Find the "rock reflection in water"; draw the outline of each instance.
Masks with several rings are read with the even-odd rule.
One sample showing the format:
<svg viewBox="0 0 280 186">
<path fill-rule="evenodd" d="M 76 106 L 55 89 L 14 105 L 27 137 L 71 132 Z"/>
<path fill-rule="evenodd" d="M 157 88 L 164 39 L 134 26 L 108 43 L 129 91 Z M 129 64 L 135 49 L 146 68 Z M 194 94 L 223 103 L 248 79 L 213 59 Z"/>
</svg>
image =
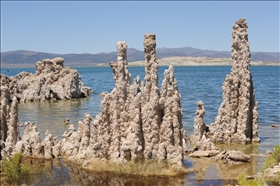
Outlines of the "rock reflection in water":
<svg viewBox="0 0 280 186">
<path fill-rule="evenodd" d="M 118 175 L 106 172 L 95 172 L 82 169 L 78 166 L 70 162 L 65 162 L 61 159 L 48 160 L 27 158 L 23 158 L 23 163 L 29 165 L 33 171 L 31 178 L 34 185 L 108 185 L 120 186 L 125 185 L 176 185 L 222 185 L 231 184 L 233 185 L 237 183 L 236 179 L 241 172 L 247 175 L 253 175 L 257 173 L 258 169 L 258 161 L 261 158 L 255 155 L 258 154 L 258 145 L 235 145 L 231 144 L 230 146 L 220 145 L 218 146 L 220 150 L 227 148 L 234 150 L 239 150 L 247 154 L 251 154 L 252 156 L 249 163 L 245 163 L 238 165 L 233 165 L 225 164 L 220 161 L 214 161 L 201 158 L 195 158 L 185 157 L 185 163 L 188 168 L 192 167 L 196 173 L 191 173 L 177 177 L 169 177 L 165 176 L 159 177 L 148 177 L 118 174 Z"/>
<path fill-rule="evenodd" d="M 104 185 L 109 186 L 144 186 L 160 186 L 164 185 L 169 186 L 184 186 L 184 176 L 176 177 L 171 177 L 165 176 L 159 177 L 126 175 L 122 174 L 118 174 L 118 175 L 106 172 L 95 172 L 82 169 L 78 166 L 70 162 L 65 162 L 61 159 L 47 160 L 41 159 L 27 158 L 23 158 L 23 164 L 30 166 L 32 169 L 31 183 L 35 185 L 41 186 L 50 185 L 73 185 L 77 186 L 82 185 L 96 185 L 100 186 Z"/>
<path fill-rule="evenodd" d="M 29 180 L 32 185 L 44 186 L 49 185 L 67 185 L 71 184 L 69 175 L 68 174 L 68 169 L 62 164 L 60 159 L 48 160 L 42 159 L 28 158 L 24 157 L 22 163 L 27 166 L 31 167 L 32 172 Z"/>
<path fill-rule="evenodd" d="M 245 145 L 233 144 L 228 144 L 226 145 L 217 145 L 220 151 L 227 149 L 234 150 L 238 150 L 244 153 L 251 155 L 251 158 L 248 163 L 244 163 L 237 165 L 224 164 L 222 161 L 216 161 L 203 158 L 194 158 L 186 157 L 187 161 L 192 161 L 193 163 L 192 167 L 196 173 L 197 180 L 214 179 L 224 179 L 222 180 L 236 179 L 239 175 L 241 173 L 251 176 L 257 173 L 258 169 L 258 164 L 259 158 L 257 155 L 259 150 L 258 149 L 258 144 L 252 144 L 244 146 Z"/>
<path fill-rule="evenodd" d="M 169 176 L 155 177 L 148 176 L 144 177 L 143 176 L 125 175 L 116 175 L 111 173 L 101 172 L 95 172 L 89 171 L 79 168 L 75 165 L 74 165 L 69 162 L 64 162 L 67 167 L 68 167 L 69 173 L 71 179 L 71 183 L 74 185 L 95 185 L 124 186 L 122 185 L 129 186 L 150 186 L 148 185 L 155 186 L 169 185 L 176 186 L 183 186 L 184 184 L 184 180 L 183 176 L 179 177 L 167 177 Z"/>
</svg>

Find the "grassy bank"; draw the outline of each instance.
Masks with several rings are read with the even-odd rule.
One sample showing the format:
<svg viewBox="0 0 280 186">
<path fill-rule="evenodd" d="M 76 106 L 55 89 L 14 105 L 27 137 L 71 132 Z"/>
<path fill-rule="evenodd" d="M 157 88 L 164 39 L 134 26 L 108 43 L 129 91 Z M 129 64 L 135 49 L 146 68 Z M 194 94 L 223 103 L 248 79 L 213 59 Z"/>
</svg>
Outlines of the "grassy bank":
<svg viewBox="0 0 280 186">
<path fill-rule="evenodd" d="M 262 168 L 261 172 L 255 179 L 251 179 L 251 180 L 246 179 L 246 175 L 243 173 L 240 174 L 238 178 L 238 182 L 240 185 L 241 186 L 266 186 L 270 184 L 270 183 L 280 184 L 280 172 L 278 172 L 277 178 L 273 177 L 268 176 L 266 171 L 268 168 L 272 168 L 280 163 L 280 145 L 276 145 L 270 155 L 266 158 Z M 273 185 L 275 184 L 271 184 Z"/>
<path fill-rule="evenodd" d="M 173 166 L 173 165 L 167 162 L 162 162 L 160 163 L 154 160 L 140 162 L 136 163 L 132 162 L 129 162 L 125 164 L 119 164 L 115 162 L 109 161 L 93 160 L 84 167 L 87 170 L 99 172 L 109 172 L 111 173 L 125 175 L 123 174 L 129 175 L 150 176 L 177 176 L 192 172 L 192 170 L 184 167 Z"/>
</svg>

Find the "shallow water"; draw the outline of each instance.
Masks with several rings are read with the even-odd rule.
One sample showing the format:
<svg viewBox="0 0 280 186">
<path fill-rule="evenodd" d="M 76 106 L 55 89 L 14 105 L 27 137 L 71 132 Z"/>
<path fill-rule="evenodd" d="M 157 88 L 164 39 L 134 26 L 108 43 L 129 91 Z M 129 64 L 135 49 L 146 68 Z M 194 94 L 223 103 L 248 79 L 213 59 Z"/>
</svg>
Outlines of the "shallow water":
<svg viewBox="0 0 280 186">
<path fill-rule="evenodd" d="M 83 119 L 84 114 L 88 113 L 93 117 L 100 112 L 100 102 L 103 98 L 98 94 L 105 91 L 110 92 L 114 87 L 114 83 L 112 71 L 109 67 L 90 67 L 85 68 L 76 68 L 82 77 L 83 83 L 92 88 L 94 92 L 89 98 L 77 99 L 62 101 L 28 102 L 19 104 L 19 122 L 31 121 L 36 123 L 43 139 L 46 130 L 48 129 L 53 136 L 57 136 L 60 140 L 63 133 L 68 128 L 63 123 L 64 118 L 69 118 L 71 123 L 77 127 L 78 121 Z M 205 123 L 209 124 L 214 122 L 219 107 L 222 100 L 222 90 L 221 88 L 226 76 L 230 71 L 231 67 L 209 66 L 211 67 L 174 67 L 179 90 L 182 97 L 183 117 L 184 127 L 189 137 L 193 132 L 193 119 L 196 108 L 196 102 L 200 100 L 204 102 L 206 113 L 204 117 Z M 250 154 L 264 153 L 268 150 L 272 150 L 273 146 L 280 143 L 280 90 L 279 86 L 280 78 L 280 67 L 264 66 L 253 66 L 251 69 L 256 95 L 256 99 L 259 104 L 259 136 L 262 141 L 259 145 L 235 146 L 230 146 L 230 148 L 237 149 Z M 254 175 L 260 168 L 264 158 L 260 157 L 253 157 L 251 163 L 239 166 L 225 166 L 224 164 L 214 163 L 210 164 L 202 160 L 187 158 L 186 162 L 193 165 L 198 173 L 187 174 L 183 179 L 184 185 L 196 185 L 212 183 L 214 185 L 222 185 L 228 179 L 236 178 L 240 172 L 244 171 L 247 175 Z M 132 75 L 132 80 L 139 74 L 143 82 L 144 76 L 144 67 L 129 67 L 129 71 Z M 13 76 L 22 71 L 25 71 L 34 73 L 35 69 L 9 69 L 9 72 L 4 68 L 0 71 L 9 76 Z M 163 78 L 163 71 L 169 67 L 159 67 L 159 87 L 161 87 L 161 82 Z M 278 124 L 278 129 L 271 128 L 271 124 Z M 23 128 L 20 128 L 20 132 L 23 133 Z"/>
</svg>

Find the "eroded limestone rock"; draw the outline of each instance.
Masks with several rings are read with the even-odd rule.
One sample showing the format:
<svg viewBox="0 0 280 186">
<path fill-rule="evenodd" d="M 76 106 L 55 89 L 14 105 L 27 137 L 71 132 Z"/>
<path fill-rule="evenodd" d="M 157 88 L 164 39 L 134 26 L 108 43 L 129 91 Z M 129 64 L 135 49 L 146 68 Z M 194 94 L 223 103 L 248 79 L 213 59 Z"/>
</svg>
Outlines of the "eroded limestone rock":
<svg viewBox="0 0 280 186">
<path fill-rule="evenodd" d="M 7 120 L 9 119 L 9 115 L 8 110 L 9 112 L 9 108 L 7 104 L 8 87 L 3 84 L 2 83 L 0 89 L 1 87 L 0 94 L 1 92 L 0 98 L 1 96 L 0 109 L 0 115 L 1 113 L 0 122 L 0 145 L 1 151 L 4 146 L 4 142 L 5 142 L 7 137 L 8 127 Z M 1 79 L 2 81 L 2 76 Z"/>
<path fill-rule="evenodd" d="M 222 87 L 223 91 L 223 100 L 218 111 L 218 115 L 216 118 L 214 123 L 209 126 L 209 134 L 211 141 L 219 143 L 229 143 L 233 142 L 246 144 L 252 142 L 260 142 L 258 135 L 258 105 L 255 99 L 255 95 L 250 67 L 250 57 L 251 57 L 249 48 L 247 28 L 248 28 L 245 18 L 240 18 L 233 27 L 232 36 L 232 52 L 231 52 L 233 63 L 231 73 L 227 75 Z"/>
<path fill-rule="evenodd" d="M 183 140 L 185 133 L 182 122 L 182 115 L 181 96 L 178 90 L 176 79 L 174 77 L 174 70 L 171 65 L 166 71 L 165 69 L 161 92 L 158 87 L 158 62 L 155 51 L 156 44 L 154 34 L 145 34 L 144 47 L 146 62 L 146 68 L 145 85 L 140 80 L 139 76 L 135 77 L 133 85 L 131 82 L 131 75 L 128 71 L 127 62 L 127 46 L 125 42 L 118 42 L 117 47 L 118 55 L 117 62 L 111 62 L 110 65 L 113 71 L 115 83 L 115 87 L 112 92 L 105 95 L 101 105 L 101 113 L 94 118 L 92 128 L 90 126 L 92 119 L 89 114 L 84 114 L 84 121 L 78 123 L 78 130 L 75 131 L 74 125 L 68 123 L 68 130 L 63 134 L 61 143 L 46 130 L 45 139 L 41 142 L 40 135 L 33 123 L 27 122 L 24 124 L 25 130 L 21 141 L 13 134 L 8 132 L 8 136 L 11 135 L 11 140 L 18 139 L 12 144 L 16 145 L 16 151 L 21 151 L 27 156 L 40 157 L 48 159 L 62 155 L 68 156 L 69 160 L 74 160 L 85 164 L 92 159 L 108 160 L 120 163 L 125 163 L 129 161 L 138 161 L 154 159 L 160 161 L 166 160 L 176 166 L 183 166 Z M 52 60 L 47 59 L 36 63 L 36 75 L 24 73 L 18 75 L 23 79 L 30 76 L 40 76 L 44 73 L 47 78 L 42 78 L 43 86 L 39 82 L 40 91 L 34 94 L 37 100 L 41 100 L 41 94 L 37 93 L 51 89 L 44 85 L 51 85 L 55 84 L 57 77 L 66 76 L 70 70 L 63 71 L 63 58 L 56 58 Z M 17 88 L 19 84 L 14 78 L 12 81 L 14 91 L 12 95 L 21 95 L 20 99 L 26 99 L 25 94 L 20 94 Z M 10 120 L 11 125 L 17 121 Z M 14 117 L 13 112 L 10 117 Z M 35 93 L 38 89 L 34 88 Z M 16 103 L 16 97 L 14 97 Z"/>
<path fill-rule="evenodd" d="M 1 82 L 3 81 L 8 88 L 9 86 L 9 90 L 7 98 L 9 99 L 15 96 L 18 100 L 25 101 L 41 101 L 53 99 L 61 99 L 59 100 L 67 99 L 84 97 L 88 97 L 92 90 L 81 82 L 81 77 L 77 70 L 66 68 L 64 68 L 64 58 L 59 57 L 52 59 L 47 59 L 39 61 L 35 64 L 36 69 L 36 73 L 34 74 L 26 72 L 22 72 L 14 77 L 8 78 L 4 75 L 1 74 Z"/>
<path fill-rule="evenodd" d="M 205 113 L 204 105 L 201 101 L 197 103 L 198 107 L 194 119 L 194 133 L 190 138 L 190 142 L 196 145 L 188 151 L 190 157 L 205 157 L 214 159 L 220 159 L 227 163 L 236 164 L 246 162 L 250 159 L 249 155 L 244 154 L 239 151 L 235 151 L 227 150 L 220 153 L 214 143 L 242 143 L 244 144 L 252 142 L 260 142 L 258 135 L 258 119 L 257 102 L 255 101 L 253 84 L 250 69 L 250 55 L 247 30 L 248 26 L 244 18 L 240 18 L 233 27 L 232 38 L 233 36 L 232 47 L 232 56 L 233 64 L 230 75 L 228 74 L 222 87 L 223 93 L 223 100 L 219 109 L 215 122 L 209 126 L 205 125 L 203 117 Z"/>
<path fill-rule="evenodd" d="M 5 157 L 10 157 L 14 154 L 20 152 L 22 152 L 24 156 L 31 157 L 49 159 L 51 159 L 60 155 L 60 143 L 57 139 L 57 137 L 52 138 L 52 136 L 47 129 L 45 134 L 45 138 L 41 143 L 40 132 L 38 132 L 37 128 L 34 123 L 30 122 L 25 122 L 24 125 L 24 133 L 21 139 L 18 134 L 16 138 L 15 132 L 11 133 L 8 132 L 8 137 L 5 143 L 4 144 L 5 148 L 1 151 L 2 156 Z M 17 130 L 13 127 L 9 127 L 9 131 L 15 131 Z"/>
<path fill-rule="evenodd" d="M 270 168 L 266 168 L 264 171 L 266 176 L 267 176 L 271 179 L 277 180 L 277 178 L 279 179 L 280 166 L 280 162 L 279 164 L 277 164 Z"/>
<path fill-rule="evenodd" d="M 224 163 L 233 164 L 239 164 L 244 162 L 248 162 L 248 160 L 252 157 L 249 155 L 247 155 L 239 151 L 230 150 L 226 150 L 222 152 L 216 156 L 219 159 L 224 161 Z"/>
<path fill-rule="evenodd" d="M 61 154 L 60 150 L 61 148 L 61 141 L 58 141 L 57 137 L 54 137 L 53 140 L 53 144 L 52 151 L 54 158 L 56 158 L 60 156 Z"/>
<path fill-rule="evenodd" d="M 181 96 L 178 90 L 176 79 L 174 77 L 174 68 L 171 66 L 169 66 L 169 69 L 164 71 L 164 77 L 160 94 L 159 104 L 161 113 L 157 114 L 161 121 L 159 123 L 160 130 L 159 137 L 160 147 L 158 151 L 159 155 L 159 159 L 166 159 L 162 155 L 166 154 L 166 158 L 169 162 L 179 162 L 183 159 L 182 155 L 183 149 L 184 151 L 183 141 L 185 133 L 183 129 L 182 115 Z"/>
<path fill-rule="evenodd" d="M 43 148 L 41 144 L 40 132 L 37 130 L 37 126 L 35 126 L 35 123 L 31 122 L 25 122 L 24 125 L 24 133 L 21 140 L 24 146 L 23 154 L 26 156 L 31 156 L 33 155 L 37 157 L 43 157 Z"/>
<path fill-rule="evenodd" d="M 211 157 L 215 156 L 219 154 L 219 151 L 217 150 L 199 150 L 197 151 L 192 152 L 194 153 L 189 154 L 189 157 L 194 157 L 198 158 L 205 157 Z"/>
<path fill-rule="evenodd" d="M 41 143 L 42 148 L 43 146 L 43 154 L 45 159 L 51 159 L 53 158 L 53 154 L 52 149 L 54 145 L 52 136 L 49 132 L 48 129 L 45 133 L 45 138 Z"/>
<path fill-rule="evenodd" d="M 194 144 L 199 141 L 200 141 L 203 135 L 206 131 L 206 126 L 204 122 L 204 118 L 203 117 L 205 113 L 204 104 L 202 101 L 197 102 L 197 104 L 198 107 L 195 113 L 194 122 L 194 134 L 190 137 L 190 141 L 193 145 Z"/>
<path fill-rule="evenodd" d="M 4 97 L 1 101 L 1 117 L 3 116 L 3 118 L 1 118 L 1 128 L 3 127 L 4 131 L 1 131 L 1 137 L 4 136 L 1 140 L 1 155 L 4 157 L 9 157 L 11 156 L 17 142 L 18 141 L 20 140 L 20 136 L 18 126 L 18 103 L 16 97 L 14 97 L 11 106 L 10 112 L 8 112 L 9 108 L 8 109 L 7 103 Z M 7 129 L 7 133 L 5 135 L 5 129 Z M 2 90 L 1 88 L 1 92 L 2 94 Z"/>
<path fill-rule="evenodd" d="M 146 68 L 145 85 L 140 80 L 139 75 L 131 84 L 131 75 L 128 71 L 127 64 L 127 46 L 125 42 L 117 42 L 117 48 L 118 54 L 117 61 L 110 63 L 114 76 L 115 83 L 115 87 L 112 92 L 105 95 L 101 103 L 101 113 L 96 116 L 93 120 L 91 135 L 89 135 L 90 128 L 89 125 L 90 120 L 85 114 L 85 119 L 83 123 L 79 123 L 78 131 L 76 133 L 73 126 L 70 125 L 68 131 L 64 133 L 61 148 L 62 155 L 65 154 L 76 161 L 83 160 L 84 164 L 94 158 L 97 159 L 114 161 L 120 163 L 124 163 L 128 161 L 135 161 L 153 159 L 160 161 L 167 160 L 175 165 L 183 165 L 183 141 L 184 131 L 182 127 L 182 115 L 181 98 L 174 75 L 174 70 L 171 65 L 164 73 L 164 79 L 162 83 L 162 90 L 159 92 L 158 83 L 158 62 L 155 51 L 156 44 L 154 34 L 145 34 L 144 47 L 146 62 Z"/>
</svg>

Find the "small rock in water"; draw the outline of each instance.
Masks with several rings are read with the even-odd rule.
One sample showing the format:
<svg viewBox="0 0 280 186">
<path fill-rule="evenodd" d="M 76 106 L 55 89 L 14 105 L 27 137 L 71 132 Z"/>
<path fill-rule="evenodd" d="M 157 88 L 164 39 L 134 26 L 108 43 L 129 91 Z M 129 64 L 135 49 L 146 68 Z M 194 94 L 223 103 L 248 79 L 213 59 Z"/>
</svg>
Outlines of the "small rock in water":
<svg viewBox="0 0 280 186">
<path fill-rule="evenodd" d="M 267 150 L 266 153 L 266 155 L 270 155 L 272 152 L 269 150 Z"/>
<path fill-rule="evenodd" d="M 98 95 L 100 96 L 104 96 L 103 97 L 109 93 L 107 92 L 102 92 Z"/>
<path fill-rule="evenodd" d="M 65 118 L 67 119 L 64 119 L 64 125 L 69 125 L 70 123 L 70 122 L 69 118 Z"/>
<path fill-rule="evenodd" d="M 272 124 L 271 126 L 272 128 L 276 128 L 279 127 L 275 124 Z"/>
</svg>

